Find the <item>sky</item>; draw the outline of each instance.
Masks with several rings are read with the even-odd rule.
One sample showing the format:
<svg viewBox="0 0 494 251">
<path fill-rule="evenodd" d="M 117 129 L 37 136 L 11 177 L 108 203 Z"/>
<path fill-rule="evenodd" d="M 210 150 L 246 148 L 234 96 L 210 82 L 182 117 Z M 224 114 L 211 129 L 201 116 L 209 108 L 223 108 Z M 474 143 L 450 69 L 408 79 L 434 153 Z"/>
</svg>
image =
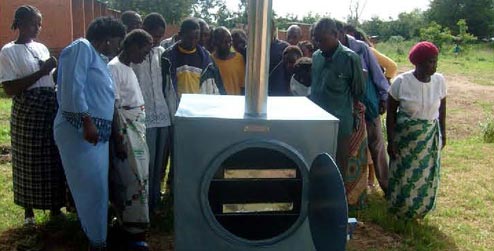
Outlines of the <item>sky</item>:
<svg viewBox="0 0 494 251">
<path fill-rule="evenodd" d="M 310 12 L 318 13 L 322 15 L 329 13 L 331 17 L 339 19 L 345 20 L 349 13 L 350 0 L 272 0 L 273 8 L 278 15 L 283 16 L 289 13 L 297 15 L 301 17 Z M 409 12 L 416 8 L 423 10 L 428 9 L 430 0 L 360 0 L 361 6 L 365 3 L 361 16 L 361 21 L 370 19 L 376 16 L 384 20 L 388 20 L 389 18 L 396 19 L 399 13 L 404 12 Z M 237 10 L 238 6 L 239 0 L 226 0 L 227 6 L 232 10 Z"/>
</svg>

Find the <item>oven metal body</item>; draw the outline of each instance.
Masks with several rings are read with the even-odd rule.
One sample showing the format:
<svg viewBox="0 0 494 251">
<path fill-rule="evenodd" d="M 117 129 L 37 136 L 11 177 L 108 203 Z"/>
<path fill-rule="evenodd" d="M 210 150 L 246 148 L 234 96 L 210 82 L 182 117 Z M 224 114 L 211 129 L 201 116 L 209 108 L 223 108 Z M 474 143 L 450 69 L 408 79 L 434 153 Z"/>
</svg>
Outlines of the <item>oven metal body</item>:
<svg viewBox="0 0 494 251">
<path fill-rule="evenodd" d="M 340 173 L 331 158 L 320 158 L 320 153 L 328 153 L 331 157 L 335 157 L 338 126 L 337 119 L 304 97 L 268 97 L 266 117 L 248 117 L 244 115 L 245 98 L 240 96 L 190 95 L 184 94 L 175 117 L 174 138 L 174 206 L 175 250 L 261 250 L 266 251 L 299 250 L 344 250 L 346 240 L 347 208 L 343 184 Z M 251 147 L 270 149 L 284 154 L 298 166 L 302 186 L 299 213 L 295 221 L 289 228 L 278 235 L 262 239 L 250 239 L 239 236 L 229 231 L 217 220 L 208 202 L 208 191 L 219 166 L 231 155 Z"/>
</svg>

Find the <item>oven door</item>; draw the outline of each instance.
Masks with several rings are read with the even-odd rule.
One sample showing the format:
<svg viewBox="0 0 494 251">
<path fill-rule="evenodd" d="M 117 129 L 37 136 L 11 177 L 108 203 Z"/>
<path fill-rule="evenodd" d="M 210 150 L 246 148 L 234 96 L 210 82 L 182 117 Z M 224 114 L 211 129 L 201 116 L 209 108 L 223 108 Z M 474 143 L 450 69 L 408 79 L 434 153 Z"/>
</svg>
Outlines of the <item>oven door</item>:
<svg viewBox="0 0 494 251">
<path fill-rule="evenodd" d="M 316 250 L 325 250 L 344 251 L 346 246 L 347 238 L 347 227 L 348 211 L 344 185 L 341 175 L 338 168 L 332 158 L 326 152 L 317 156 L 313 162 L 309 174 L 309 200 L 308 215 L 312 238 L 315 246 Z"/>
</svg>

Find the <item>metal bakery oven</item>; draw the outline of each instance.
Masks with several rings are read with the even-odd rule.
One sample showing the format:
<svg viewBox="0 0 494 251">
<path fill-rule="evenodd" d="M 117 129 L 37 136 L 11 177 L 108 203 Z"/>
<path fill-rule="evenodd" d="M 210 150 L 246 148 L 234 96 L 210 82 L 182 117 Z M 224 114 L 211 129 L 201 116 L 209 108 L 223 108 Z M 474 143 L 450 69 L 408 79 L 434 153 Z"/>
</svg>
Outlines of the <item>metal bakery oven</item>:
<svg viewBox="0 0 494 251">
<path fill-rule="evenodd" d="M 175 117 L 174 144 L 174 204 L 175 250 L 210 250 L 214 251 L 235 250 L 283 251 L 288 250 L 345 250 L 347 235 L 347 206 L 343 182 L 334 161 L 338 128 L 338 120 L 305 97 L 267 97 L 267 58 L 269 54 L 270 20 L 271 1 L 250 0 L 249 7 L 249 25 L 249 42 L 246 81 L 246 96 L 183 95 Z"/>
</svg>

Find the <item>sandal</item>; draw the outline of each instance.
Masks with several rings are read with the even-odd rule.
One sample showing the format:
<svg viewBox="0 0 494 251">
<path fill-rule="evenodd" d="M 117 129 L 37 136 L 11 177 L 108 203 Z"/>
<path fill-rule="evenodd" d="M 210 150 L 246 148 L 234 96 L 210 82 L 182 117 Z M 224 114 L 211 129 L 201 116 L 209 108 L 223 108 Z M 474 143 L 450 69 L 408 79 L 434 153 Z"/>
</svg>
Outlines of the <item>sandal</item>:
<svg viewBox="0 0 494 251">
<path fill-rule="evenodd" d="M 29 226 L 34 226 L 36 223 L 35 218 L 33 217 L 26 217 L 24 220 L 24 226 L 31 227 Z"/>
</svg>

